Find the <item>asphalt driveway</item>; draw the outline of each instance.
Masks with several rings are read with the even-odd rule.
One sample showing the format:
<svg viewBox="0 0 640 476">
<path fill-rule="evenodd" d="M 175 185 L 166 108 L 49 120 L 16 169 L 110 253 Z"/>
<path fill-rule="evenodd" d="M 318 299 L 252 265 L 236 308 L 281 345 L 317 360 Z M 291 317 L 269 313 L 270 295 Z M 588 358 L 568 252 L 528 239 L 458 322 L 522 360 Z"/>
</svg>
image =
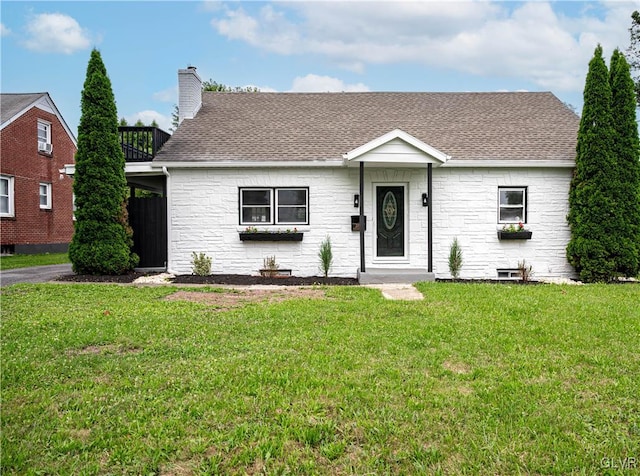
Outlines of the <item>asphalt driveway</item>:
<svg viewBox="0 0 640 476">
<path fill-rule="evenodd" d="M 61 264 L 59 265 L 54 265 L 31 267 L 0 271 L 0 286 L 3 287 L 18 283 L 39 283 L 51 281 L 60 276 L 72 274 L 72 264 Z"/>
</svg>

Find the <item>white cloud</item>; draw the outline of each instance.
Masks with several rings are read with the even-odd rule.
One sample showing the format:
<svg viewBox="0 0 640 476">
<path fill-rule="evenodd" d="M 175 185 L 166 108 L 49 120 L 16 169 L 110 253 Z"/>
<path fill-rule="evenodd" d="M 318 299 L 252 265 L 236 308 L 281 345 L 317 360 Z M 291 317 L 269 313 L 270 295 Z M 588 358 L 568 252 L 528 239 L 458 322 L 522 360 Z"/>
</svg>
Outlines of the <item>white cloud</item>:
<svg viewBox="0 0 640 476">
<path fill-rule="evenodd" d="M 278 90 L 273 88 L 269 86 L 254 86 L 258 88 L 260 92 L 268 93 L 279 92 Z"/>
<path fill-rule="evenodd" d="M 152 98 L 157 101 L 166 102 L 177 103 L 178 99 L 178 86 L 174 86 L 169 88 L 153 93 Z"/>
<path fill-rule="evenodd" d="M 543 1 L 513 2 L 468 1 L 462 2 L 406 1 L 343 2 L 324 1 L 266 5 L 246 11 L 243 5 L 228 2 L 216 13 L 211 23 L 218 33 L 230 39 L 239 40 L 266 51 L 284 55 L 318 55 L 349 71 L 363 72 L 368 64 L 419 63 L 432 67 L 486 76 L 502 76 L 526 80 L 546 89 L 565 91 L 577 91 L 582 89 L 589 60 L 597 43 L 601 43 L 607 55 L 616 47 L 625 48 L 628 43 L 628 29 L 631 23 L 630 13 L 638 7 L 638 2 L 604 2 L 580 11 L 576 8 L 566 8 L 571 14 L 562 12 L 563 2 L 548 3 Z"/>
<path fill-rule="evenodd" d="M 29 49 L 39 52 L 73 54 L 76 51 L 88 48 L 91 44 L 88 32 L 80 26 L 75 19 L 67 15 L 59 13 L 44 13 L 42 14 L 34 15 L 29 21 L 26 27 L 28 37 L 24 44 Z"/>
<path fill-rule="evenodd" d="M 0 37 L 9 36 L 7 35 L 11 34 L 11 30 L 2 23 L 0 23 Z"/>
<path fill-rule="evenodd" d="M 303 77 L 297 77 L 293 80 L 293 84 L 290 92 L 364 92 L 369 91 L 369 88 L 365 85 L 361 83 L 353 84 L 345 84 L 342 80 L 327 76 L 321 76 L 313 74 L 309 74 Z"/>
<path fill-rule="evenodd" d="M 270 5 L 261 8 L 258 19 L 247 14 L 242 7 L 235 10 L 227 8 L 222 9 L 227 18 L 221 19 L 214 18 L 211 22 L 212 26 L 222 35 L 232 39 L 243 40 L 254 46 L 260 46 L 267 50 L 282 54 L 290 54 L 301 39 L 298 32 L 298 26 L 290 23 L 283 12 L 278 12 Z"/>
<path fill-rule="evenodd" d="M 155 120 L 159 127 L 164 130 L 168 132 L 171 127 L 172 129 L 172 117 L 164 115 L 154 110 L 145 110 L 136 113 L 125 116 L 126 121 L 130 125 L 134 125 L 139 119 L 144 125 L 149 125 Z"/>
</svg>

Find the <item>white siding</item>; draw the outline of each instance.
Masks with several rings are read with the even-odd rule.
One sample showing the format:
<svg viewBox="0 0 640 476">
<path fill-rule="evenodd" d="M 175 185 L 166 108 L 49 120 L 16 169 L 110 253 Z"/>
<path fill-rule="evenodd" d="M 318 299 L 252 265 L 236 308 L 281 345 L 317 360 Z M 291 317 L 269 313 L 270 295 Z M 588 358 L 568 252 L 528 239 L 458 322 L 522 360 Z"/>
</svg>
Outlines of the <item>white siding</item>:
<svg viewBox="0 0 640 476">
<path fill-rule="evenodd" d="M 331 237 L 334 259 L 331 275 L 355 277 L 360 263 L 358 232 L 352 232 L 350 216 L 359 214 L 353 204 L 353 195 L 358 193 L 358 168 L 260 169 L 238 169 L 172 169 L 169 184 L 170 236 L 169 271 L 182 274 L 192 273 L 191 252 L 203 252 L 213 258 L 212 273 L 257 274 L 265 257 L 274 255 L 282 268 L 290 268 L 295 276 L 320 275 L 318 253 L 320 244 L 327 235 Z M 574 276 L 566 260 L 564 251 L 570 235 L 565 218 L 568 211 L 567 198 L 572 169 L 474 169 L 433 167 L 433 265 L 437 277 L 449 277 L 447 260 L 451 241 L 457 236 L 463 252 L 462 278 L 496 278 L 496 268 L 516 268 L 519 260 L 524 259 L 533 266 L 534 277 Z M 427 269 L 427 209 L 421 205 L 421 194 L 427 191 L 427 168 L 369 168 L 365 165 L 364 206 L 368 219 L 365 244 L 367 266 Z M 309 225 L 297 227 L 305 234 L 302 242 L 241 242 L 238 233 L 246 227 L 239 225 L 238 192 L 239 187 L 298 187 L 309 187 Z M 406 184 L 408 200 L 408 261 L 382 264 L 374 260 L 372 247 L 375 225 L 371 201 L 376 183 Z M 533 233 L 532 240 L 500 241 L 497 237 L 497 186 L 528 186 L 528 227 Z M 271 225 L 266 228 L 273 230 L 288 228 Z"/>
</svg>

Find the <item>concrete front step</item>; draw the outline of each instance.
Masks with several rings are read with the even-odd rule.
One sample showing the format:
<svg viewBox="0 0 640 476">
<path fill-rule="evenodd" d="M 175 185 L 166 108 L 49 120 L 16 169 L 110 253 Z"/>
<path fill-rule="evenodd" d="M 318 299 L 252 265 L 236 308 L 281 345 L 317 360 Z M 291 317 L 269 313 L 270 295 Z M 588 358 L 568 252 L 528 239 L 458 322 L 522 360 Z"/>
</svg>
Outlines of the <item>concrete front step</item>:
<svg viewBox="0 0 640 476">
<path fill-rule="evenodd" d="M 435 281 L 435 273 L 430 273 L 425 269 L 417 269 L 413 268 L 409 269 L 404 268 L 367 268 L 364 273 L 358 269 L 357 277 L 360 284 L 412 284 L 421 281 Z"/>
</svg>

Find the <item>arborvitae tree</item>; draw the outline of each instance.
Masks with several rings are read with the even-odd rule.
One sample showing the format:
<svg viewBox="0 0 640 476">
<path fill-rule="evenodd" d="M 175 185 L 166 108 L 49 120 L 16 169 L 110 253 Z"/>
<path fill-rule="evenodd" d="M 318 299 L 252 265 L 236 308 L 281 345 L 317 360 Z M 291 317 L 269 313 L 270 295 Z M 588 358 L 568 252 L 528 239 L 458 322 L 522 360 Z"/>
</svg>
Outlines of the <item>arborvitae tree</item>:
<svg viewBox="0 0 640 476">
<path fill-rule="evenodd" d="M 614 168 L 614 132 L 612 124 L 611 102 L 612 98 L 607 67 L 602 56 L 602 49 L 599 44 L 590 63 L 584 90 L 584 104 L 579 128 L 576 151 L 576 166 L 570 187 L 568 220 L 572 236 L 567 248 L 567 258 L 579 274 L 581 280 L 588 282 L 612 280 L 616 275 L 616 261 L 613 251 L 617 246 L 616 239 L 617 235 L 612 233 L 620 224 L 615 202 L 612 196 L 612 178 L 611 173 Z"/>
<path fill-rule="evenodd" d="M 619 227 L 615 231 L 617 235 L 617 247 L 614 251 L 617 263 L 616 270 L 622 275 L 635 277 L 640 271 L 640 143 L 636 118 L 636 99 L 633 80 L 630 73 L 629 65 L 621 52 L 615 50 L 612 56 L 610 67 L 610 82 L 612 94 L 612 123 L 615 135 L 614 147 L 615 173 L 612 173 L 612 183 L 614 187 L 614 199 L 617 205 Z"/>
<path fill-rule="evenodd" d="M 630 46 L 627 51 L 627 59 L 633 74 L 633 78 L 635 85 L 636 100 L 638 105 L 640 106 L 640 12 L 634 11 L 631 16 L 632 20 L 632 25 L 630 29 Z"/>
<path fill-rule="evenodd" d="M 91 54 L 81 98 L 81 116 L 78 131 L 78 147 L 76 155 L 76 170 L 74 181 L 75 200 L 77 205 L 75 231 L 69 250 L 69 256 L 75 272 L 83 274 L 124 274 L 137 264 L 138 258 L 131 250 L 133 242 L 126 209 L 127 190 L 124 169 L 125 162 L 119 139 L 117 111 L 111 84 L 99 52 L 94 49 Z"/>
</svg>

